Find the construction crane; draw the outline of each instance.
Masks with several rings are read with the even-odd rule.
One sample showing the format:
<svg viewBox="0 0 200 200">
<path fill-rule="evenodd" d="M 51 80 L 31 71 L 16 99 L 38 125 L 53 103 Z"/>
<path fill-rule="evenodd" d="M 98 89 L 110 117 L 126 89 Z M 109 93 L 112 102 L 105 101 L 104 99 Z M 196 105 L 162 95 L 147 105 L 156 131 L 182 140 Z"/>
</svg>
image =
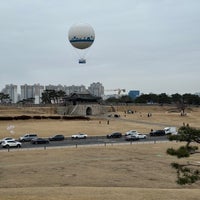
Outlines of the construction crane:
<svg viewBox="0 0 200 200">
<path fill-rule="evenodd" d="M 121 92 L 126 92 L 126 89 L 121 89 L 117 88 L 119 89 L 114 89 L 104 90 L 107 91 L 117 91 L 118 96 L 120 96 Z"/>
</svg>

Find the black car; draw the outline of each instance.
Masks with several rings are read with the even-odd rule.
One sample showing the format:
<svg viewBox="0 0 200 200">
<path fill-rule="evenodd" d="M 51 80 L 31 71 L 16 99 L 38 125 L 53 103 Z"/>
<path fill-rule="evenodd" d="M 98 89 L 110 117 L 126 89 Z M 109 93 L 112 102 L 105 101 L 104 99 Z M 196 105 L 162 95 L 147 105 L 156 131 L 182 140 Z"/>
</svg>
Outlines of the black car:
<svg viewBox="0 0 200 200">
<path fill-rule="evenodd" d="M 107 138 L 121 138 L 122 137 L 122 133 L 118 132 L 113 132 L 115 133 L 112 133 L 108 135 L 107 134 Z"/>
<path fill-rule="evenodd" d="M 49 142 L 49 140 L 44 138 L 36 138 L 31 140 L 31 144 L 48 144 Z"/>
<path fill-rule="evenodd" d="M 156 131 L 152 131 L 148 134 L 150 134 L 150 136 L 164 136 L 165 135 L 165 131 L 163 130 L 154 130 Z"/>
<path fill-rule="evenodd" d="M 65 139 L 66 138 L 62 135 L 56 135 L 54 136 L 49 138 L 50 141 L 61 141 Z"/>
</svg>

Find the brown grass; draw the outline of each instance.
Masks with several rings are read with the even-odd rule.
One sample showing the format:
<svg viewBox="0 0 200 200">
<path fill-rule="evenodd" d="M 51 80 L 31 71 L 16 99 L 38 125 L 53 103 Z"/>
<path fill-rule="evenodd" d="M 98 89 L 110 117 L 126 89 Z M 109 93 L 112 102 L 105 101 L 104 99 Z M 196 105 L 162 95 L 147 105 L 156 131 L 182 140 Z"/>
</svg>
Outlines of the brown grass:
<svg viewBox="0 0 200 200">
<path fill-rule="evenodd" d="M 125 114 L 123 110 L 127 110 L 125 107 L 117 108 L 117 113 L 121 115 L 120 119 L 114 118 L 108 118 L 110 122 L 107 126 L 107 119 L 103 118 L 106 116 L 95 117 L 88 121 L 86 120 L 71 121 L 61 120 L 22 120 L 4 121 L 0 121 L 0 125 L 1 129 L 0 134 L 0 138 L 10 136 L 10 132 L 6 129 L 10 124 L 15 126 L 15 133 L 13 137 L 17 138 L 26 133 L 34 132 L 41 136 L 47 137 L 59 133 L 63 134 L 67 137 L 77 132 L 85 132 L 89 135 L 105 135 L 111 132 L 117 131 L 121 131 L 123 133 L 131 129 L 135 129 L 143 133 L 149 133 L 151 129 L 162 129 L 166 126 L 176 126 L 177 128 L 183 125 L 183 123 L 188 124 L 195 127 L 200 128 L 200 108 L 193 107 L 188 109 L 186 116 L 180 116 L 180 112 L 171 112 L 172 108 L 171 107 L 151 106 L 136 106 L 131 109 L 138 112 L 131 114 Z M 7 109 L 0 108 L 0 115 L 3 109 L 5 115 L 10 115 L 13 113 L 16 115 L 20 111 L 21 114 L 31 114 L 30 112 L 31 108 L 27 108 L 28 110 L 27 112 L 25 108 L 19 108 L 15 110 L 12 108 L 12 113 L 7 107 Z M 41 111 L 45 116 L 45 109 L 49 113 L 54 108 L 38 108 L 32 108 L 34 113 Z M 152 113 L 152 117 L 147 117 L 147 113 Z M 177 110 L 174 107 L 173 110 Z"/>
<path fill-rule="evenodd" d="M 169 147 L 176 147 L 181 143 L 169 143 L 155 144 L 111 145 L 101 146 L 74 147 L 32 150 L 22 150 L 0 151 L 0 188 L 1 200 L 5 200 L 9 199 L 14 200 L 21 200 L 65 199 L 78 200 L 95 199 L 99 200 L 108 199 L 134 199 L 138 200 L 145 199 L 155 200 L 159 199 L 175 199 L 179 200 L 190 199 L 199 199 L 200 191 L 199 192 L 200 183 L 189 186 L 180 187 L 175 183 L 176 177 L 175 171 L 170 167 L 170 163 L 177 159 L 167 155 L 165 150 Z M 199 127 L 199 117 L 200 113 L 198 108 L 193 108 L 186 117 L 180 117 L 179 113 L 174 113 L 168 112 L 167 108 L 148 109 L 142 107 L 136 114 L 124 116 L 123 112 L 118 109 L 118 112 L 124 120 L 115 119 L 111 118 L 108 126 L 105 119 L 101 119 L 101 123 L 98 123 L 100 119 L 88 121 L 80 121 L 34 120 L 22 121 L 0 122 L 1 132 L 2 137 L 10 135 L 6 128 L 9 124 L 15 125 L 15 132 L 14 136 L 17 138 L 27 132 L 36 132 L 43 136 L 48 136 L 59 132 L 69 136 L 74 133 L 80 131 L 86 132 L 90 135 L 104 135 L 115 130 L 124 132 L 130 129 L 135 129 L 140 131 L 147 132 L 152 128 L 162 128 L 162 125 L 154 125 L 154 123 L 169 124 L 177 126 L 181 126 L 183 122 Z M 188 159 L 191 163 L 196 163 L 200 162 L 199 155 L 195 155 Z M 150 119 L 146 115 L 149 111 L 154 115 Z M 187 162 L 184 159 L 180 162 Z"/>
</svg>

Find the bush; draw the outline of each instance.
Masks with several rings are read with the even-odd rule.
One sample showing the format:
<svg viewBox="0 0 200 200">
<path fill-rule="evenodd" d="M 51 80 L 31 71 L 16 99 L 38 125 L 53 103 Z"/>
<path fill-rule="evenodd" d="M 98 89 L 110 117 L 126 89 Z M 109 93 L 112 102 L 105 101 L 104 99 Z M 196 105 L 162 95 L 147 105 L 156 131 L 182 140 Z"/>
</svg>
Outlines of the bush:
<svg viewBox="0 0 200 200">
<path fill-rule="evenodd" d="M 33 116 L 33 119 L 42 119 L 42 117 L 40 116 Z"/>
<path fill-rule="evenodd" d="M 0 116 L 0 120 L 3 120 L 1 121 L 6 120 L 4 121 L 8 120 L 12 120 L 15 119 L 11 116 Z"/>
<path fill-rule="evenodd" d="M 15 116 L 14 119 L 17 120 L 27 120 L 33 118 L 31 116 L 23 115 L 19 116 Z"/>
</svg>

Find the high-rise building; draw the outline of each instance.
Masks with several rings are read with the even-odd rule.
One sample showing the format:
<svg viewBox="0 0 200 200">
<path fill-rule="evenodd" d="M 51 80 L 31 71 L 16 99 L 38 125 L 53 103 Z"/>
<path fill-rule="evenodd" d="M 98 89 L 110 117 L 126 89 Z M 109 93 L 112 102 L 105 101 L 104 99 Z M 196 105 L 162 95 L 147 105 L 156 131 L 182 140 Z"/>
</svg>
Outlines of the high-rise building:
<svg viewBox="0 0 200 200">
<path fill-rule="evenodd" d="M 103 85 L 99 82 L 95 83 L 90 84 L 89 88 L 88 86 L 88 91 L 92 94 L 96 96 L 101 97 L 104 95 L 104 89 Z"/>
<path fill-rule="evenodd" d="M 64 87 L 63 86 L 59 84 L 60 85 L 49 85 L 45 86 L 45 90 L 50 90 L 61 91 L 59 90 L 64 91 Z"/>
<path fill-rule="evenodd" d="M 40 104 L 41 102 L 41 100 L 42 94 L 44 90 L 44 86 L 43 86 L 39 84 L 34 84 L 33 87 L 33 92 L 35 100 L 35 104 Z"/>
<path fill-rule="evenodd" d="M 8 94 L 11 100 L 11 103 L 17 103 L 18 99 L 17 89 L 17 85 L 9 84 L 10 85 L 6 85 L 4 89 L 1 91 L 5 94 Z"/>
<path fill-rule="evenodd" d="M 21 100 L 26 99 L 34 98 L 35 99 L 34 102 L 35 104 L 39 104 L 41 101 L 42 93 L 44 90 L 44 86 L 42 86 L 39 84 L 30 85 L 24 84 L 26 85 L 21 85 L 21 98 L 20 98 Z"/>
<path fill-rule="evenodd" d="M 74 85 L 70 86 L 64 86 L 64 90 L 66 94 L 66 95 L 70 95 L 72 93 L 85 93 L 87 90 L 85 86 L 83 85 L 77 86 Z"/>
<path fill-rule="evenodd" d="M 33 95 L 33 89 L 31 85 L 23 84 L 25 85 L 21 85 L 20 87 L 21 89 L 21 98 L 20 99 L 22 100 L 31 98 L 35 97 Z"/>
</svg>

